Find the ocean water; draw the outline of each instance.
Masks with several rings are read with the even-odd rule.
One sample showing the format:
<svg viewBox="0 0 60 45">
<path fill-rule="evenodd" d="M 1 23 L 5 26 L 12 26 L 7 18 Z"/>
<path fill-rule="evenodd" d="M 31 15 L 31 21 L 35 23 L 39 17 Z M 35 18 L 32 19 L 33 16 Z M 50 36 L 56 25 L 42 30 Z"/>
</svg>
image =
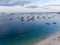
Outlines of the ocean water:
<svg viewBox="0 0 60 45">
<path fill-rule="evenodd" d="M 0 18 L 0 45 L 28 45 L 33 43 L 39 40 L 39 39 L 42 40 L 40 39 L 46 38 L 50 35 L 58 31 L 60 31 L 60 20 L 59 22 L 60 18 L 60 14 L 59 14 L 56 12 L 43 12 L 45 13 L 41 12 L 43 13 L 39 12 L 40 13 L 36 12 L 34 13 L 19 13 L 19 14 L 17 13 L 15 14 L 16 13 L 12 14 L 8 13 L 10 14 L 7 13 L 3 15 L 1 13 Z M 22 19 L 20 18 L 23 17 Z M 33 17 L 32 19 L 30 18 Z M 29 20 L 28 21 L 28 19 L 29 19 Z"/>
</svg>

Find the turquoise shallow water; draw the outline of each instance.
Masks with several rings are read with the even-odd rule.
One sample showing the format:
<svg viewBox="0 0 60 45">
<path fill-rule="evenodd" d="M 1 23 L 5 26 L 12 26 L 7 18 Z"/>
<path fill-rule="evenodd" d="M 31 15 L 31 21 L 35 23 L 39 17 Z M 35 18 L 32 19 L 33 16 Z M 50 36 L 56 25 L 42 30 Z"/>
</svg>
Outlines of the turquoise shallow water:
<svg viewBox="0 0 60 45">
<path fill-rule="evenodd" d="M 0 22 L 0 31 L 1 31 L 0 33 L 2 34 L 0 34 L 0 45 L 17 45 L 18 43 L 19 45 L 24 45 L 26 41 L 28 44 L 29 40 L 34 40 L 40 38 L 41 40 L 43 37 L 47 37 L 53 33 L 58 31 L 60 31 L 60 21 L 59 21 L 60 18 L 59 18 L 60 16 L 55 14 L 52 15 L 51 13 L 49 16 L 47 13 L 46 15 L 43 15 L 46 16 L 48 18 L 48 17 L 51 17 L 51 19 L 44 19 L 44 18 L 41 18 L 41 19 L 36 19 L 32 21 L 27 21 L 25 20 L 25 21 L 21 21 L 17 19 L 17 17 L 21 17 L 21 15 L 13 15 L 13 16 L 10 16 L 9 15 L 7 16 L 6 15 L 5 16 L 3 15 L 3 16 L 1 16 L 0 21 L 2 21 Z M 9 18 L 12 18 L 12 20 L 9 20 Z M 1 27 L 6 27 L 3 29 L 3 28 L 1 28 Z M 56 22 L 56 24 L 52 22 Z M 27 15 L 26 16 L 22 15 L 23 16 L 26 17 Z M 42 15 L 40 17 L 42 17 Z M 55 17 L 53 18 L 53 17 Z M 3 22 L 1 23 L 1 22 Z M 2 31 L 2 30 L 4 30 Z M 55 16 L 54 15 L 55 15 Z M 2 32 L 2 33 L 1 32 Z"/>
</svg>

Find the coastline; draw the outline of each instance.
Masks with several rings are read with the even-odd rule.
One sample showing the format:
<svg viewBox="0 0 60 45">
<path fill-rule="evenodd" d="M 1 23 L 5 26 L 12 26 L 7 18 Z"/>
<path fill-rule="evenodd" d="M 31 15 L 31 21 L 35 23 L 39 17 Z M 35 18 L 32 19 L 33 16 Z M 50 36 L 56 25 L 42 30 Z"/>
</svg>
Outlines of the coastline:
<svg viewBox="0 0 60 45">
<path fill-rule="evenodd" d="M 58 32 L 57 32 L 53 34 L 49 37 L 44 40 L 38 42 L 33 44 L 34 45 L 60 45 L 60 31 Z"/>
</svg>

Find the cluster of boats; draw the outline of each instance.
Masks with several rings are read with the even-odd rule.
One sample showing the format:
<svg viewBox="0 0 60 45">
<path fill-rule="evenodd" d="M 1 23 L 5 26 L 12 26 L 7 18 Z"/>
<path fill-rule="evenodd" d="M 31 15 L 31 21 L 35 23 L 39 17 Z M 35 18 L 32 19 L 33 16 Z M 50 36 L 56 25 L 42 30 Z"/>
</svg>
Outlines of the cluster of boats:
<svg viewBox="0 0 60 45">
<path fill-rule="evenodd" d="M 38 15 L 40 16 L 20 16 L 16 17 L 18 20 L 23 21 L 25 20 L 30 21 L 32 20 L 33 21 L 37 19 L 48 19 L 53 18 L 55 17 L 50 17 L 42 16 Z M 13 20 L 12 16 L 11 18 L 10 16 L 9 20 Z"/>
</svg>

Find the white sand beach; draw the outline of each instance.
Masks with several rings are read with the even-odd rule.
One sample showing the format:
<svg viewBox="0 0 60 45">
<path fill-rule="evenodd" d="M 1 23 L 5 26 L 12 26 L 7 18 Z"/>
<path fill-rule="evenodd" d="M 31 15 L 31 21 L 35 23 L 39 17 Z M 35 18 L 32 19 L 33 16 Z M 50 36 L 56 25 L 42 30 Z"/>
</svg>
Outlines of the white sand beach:
<svg viewBox="0 0 60 45">
<path fill-rule="evenodd" d="M 58 32 L 54 34 L 48 38 L 44 40 L 38 42 L 33 45 L 60 45 L 60 32 Z"/>
</svg>

